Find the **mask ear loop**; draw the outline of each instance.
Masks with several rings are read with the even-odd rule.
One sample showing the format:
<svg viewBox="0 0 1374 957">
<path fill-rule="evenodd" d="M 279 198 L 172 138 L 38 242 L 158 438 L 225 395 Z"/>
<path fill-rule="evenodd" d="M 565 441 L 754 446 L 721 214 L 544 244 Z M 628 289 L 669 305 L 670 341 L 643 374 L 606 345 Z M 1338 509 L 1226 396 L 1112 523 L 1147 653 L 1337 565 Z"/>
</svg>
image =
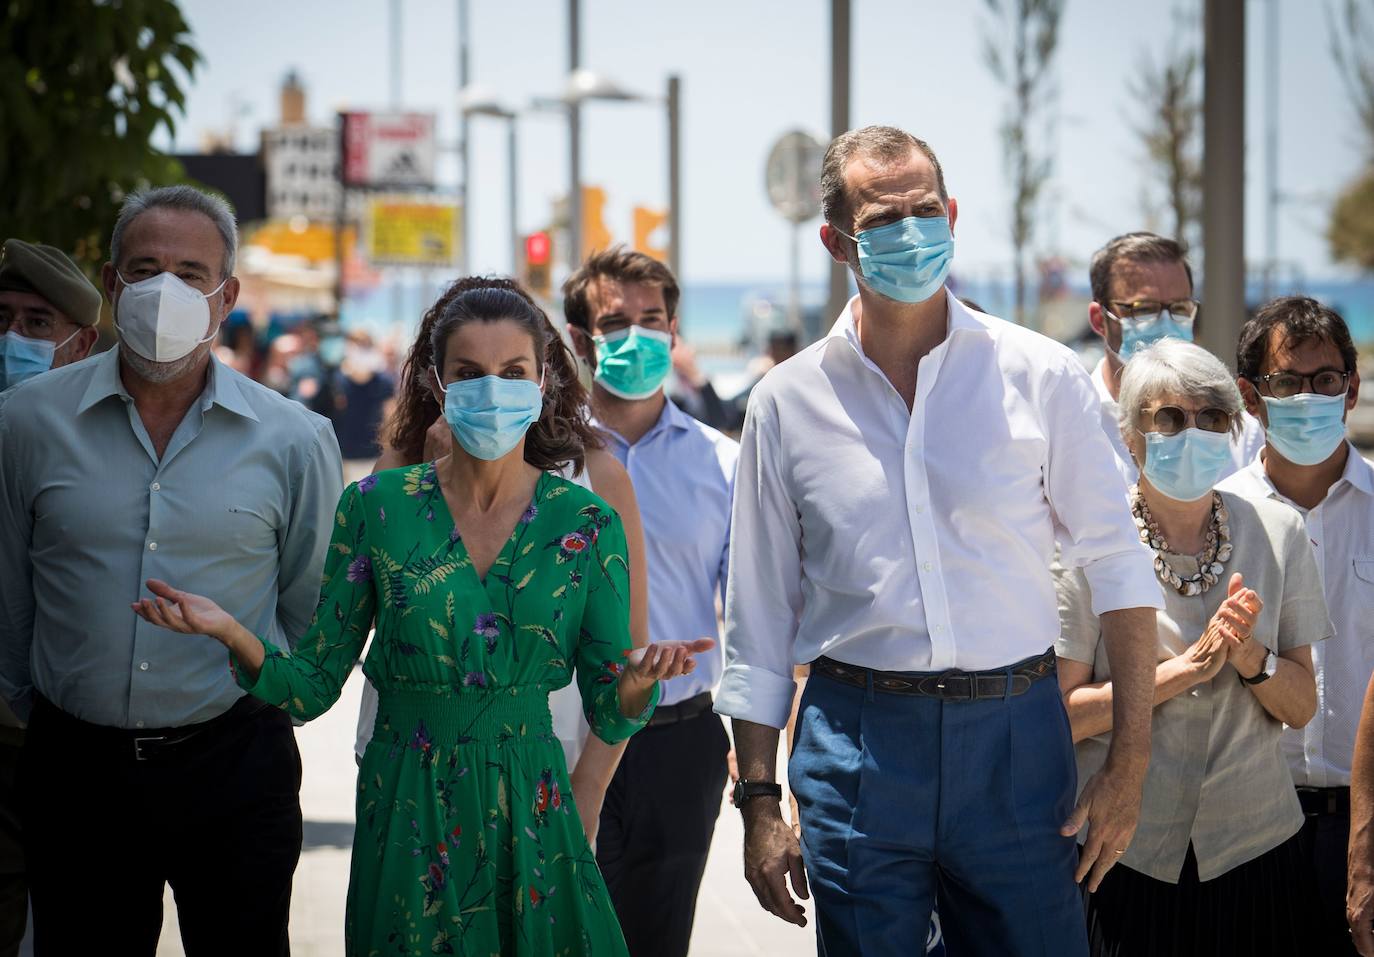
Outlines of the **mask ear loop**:
<svg viewBox="0 0 1374 957">
<path fill-rule="evenodd" d="M 439 375 L 437 367 L 432 366 L 431 369 L 432 374 L 438 387 L 443 394 L 447 394 L 448 389 L 442 382 Z"/>
</svg>

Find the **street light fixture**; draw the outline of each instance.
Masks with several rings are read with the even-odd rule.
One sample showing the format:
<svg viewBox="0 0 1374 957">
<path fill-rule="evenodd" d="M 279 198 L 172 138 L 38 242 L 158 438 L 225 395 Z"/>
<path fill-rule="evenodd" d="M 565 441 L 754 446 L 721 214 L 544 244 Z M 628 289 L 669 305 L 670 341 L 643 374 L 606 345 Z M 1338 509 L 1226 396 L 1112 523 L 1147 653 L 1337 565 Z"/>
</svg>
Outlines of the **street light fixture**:
<svg viewBox="0 0 1374 957">
<path fill-rule="evenodd" d="M 681 80 L 676 74 L 668 76 L 665 95 L 660 97 L 628 90 L 607 76 L 588 69 L 575 69 L 570 73 L 561 96 L 536 98 L 531 107 L 537 110 L 558 110 L 569 115 L 570 139 L 575 154 L 581 139 L 580 106 L 591 100 L 659 105 L 665 108 L 668 130 L 669 240 L 668 246 L 669 266 L 676 276 L 680 271 L 680 186 L 681 182 L 680 99 Z M 581 246 L 581 203 L 580 156 L 572 157 L 569 203 L 569 266 L 574 270 L 580 266 Z"/>
</svg>

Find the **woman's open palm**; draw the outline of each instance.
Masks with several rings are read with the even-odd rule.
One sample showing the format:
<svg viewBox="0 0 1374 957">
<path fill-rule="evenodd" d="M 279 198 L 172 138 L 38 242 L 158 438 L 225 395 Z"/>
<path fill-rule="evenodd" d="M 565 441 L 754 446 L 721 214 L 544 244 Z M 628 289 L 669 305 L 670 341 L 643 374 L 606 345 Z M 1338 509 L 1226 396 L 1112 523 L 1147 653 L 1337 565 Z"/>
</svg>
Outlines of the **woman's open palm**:
<svg viewBox="0 0 1374 957">
<path fill-rule="evenodd" d="M 236 620 L 210 598 L 178 590 L 157 579 L 149 579 L 146 584 L 155 597 L 141 599 L 131 605 L 138 615 L 154 625 L 185 634 L 202 634 L 217 638 L 226 634 Z"/>
</svg>

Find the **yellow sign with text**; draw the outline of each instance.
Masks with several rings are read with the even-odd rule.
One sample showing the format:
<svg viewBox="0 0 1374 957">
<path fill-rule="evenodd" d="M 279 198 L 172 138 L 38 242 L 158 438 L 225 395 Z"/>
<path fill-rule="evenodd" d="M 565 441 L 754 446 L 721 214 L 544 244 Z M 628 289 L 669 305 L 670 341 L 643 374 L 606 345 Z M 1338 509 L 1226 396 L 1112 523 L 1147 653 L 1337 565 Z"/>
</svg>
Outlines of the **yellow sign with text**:
<svg viewBox="0 0 1374 957">
<path fill-rule="evenodd" d="M 458 260 L 459 224 L 457 204 L 428 200 L 385 198 L 370 199 L 368 206 L 368 227 L 366 235 L 366 257 L 372 265 L 424 266 L 450 266 Z"/>
</svg>

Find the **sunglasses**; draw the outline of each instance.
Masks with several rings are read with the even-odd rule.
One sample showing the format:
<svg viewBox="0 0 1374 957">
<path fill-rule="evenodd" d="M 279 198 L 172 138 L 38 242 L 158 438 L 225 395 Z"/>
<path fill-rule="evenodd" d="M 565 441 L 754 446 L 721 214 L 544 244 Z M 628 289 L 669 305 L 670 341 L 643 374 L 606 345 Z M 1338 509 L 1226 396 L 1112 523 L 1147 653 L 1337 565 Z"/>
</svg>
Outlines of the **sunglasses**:
<svg viewBox="0 0 1374 957">
<path fill-rule="evenodd" d="M 1154 431 L 1167 436 L 1175 435 L 1187 428 L 1190 419 L 1199 430 L 1217 433 L 1229 433 L 1232 422 L 1232 414 L 1217 408 L 1206 408 L 1193 413 L 1176 406 L 1167 405 L 1157 408 L 1149 418 Z M 1150 411 L 1142 409 L 1142 415 Z"/>
</svg>

